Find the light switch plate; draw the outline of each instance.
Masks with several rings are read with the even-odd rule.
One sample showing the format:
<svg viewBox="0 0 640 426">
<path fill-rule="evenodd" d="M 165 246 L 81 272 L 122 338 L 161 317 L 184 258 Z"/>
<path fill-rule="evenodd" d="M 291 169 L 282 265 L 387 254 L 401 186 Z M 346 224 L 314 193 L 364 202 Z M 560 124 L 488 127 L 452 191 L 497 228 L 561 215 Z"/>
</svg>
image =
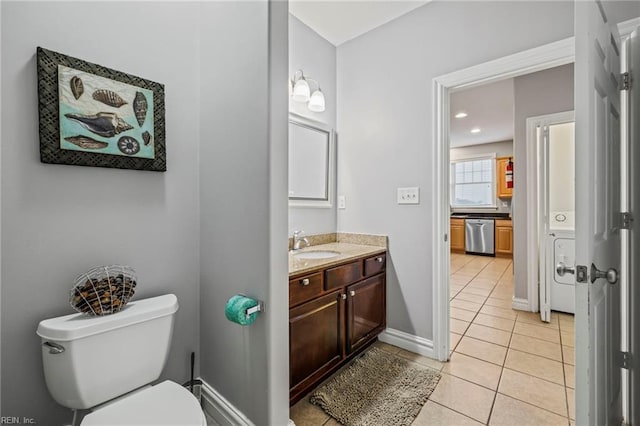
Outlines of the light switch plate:
<svg viewBox="0 0 640 426">
<path fill-rule="evenodd" d="M 397 188 L 397 204 L 420 204 L 419 195 L 419 187 L 406 187 L 404 188 Z"/>
<path fill-rule="evenodd" d="M 338 198 L 338 209 L 346 209 L 346 197 L 343 195 L 339 195 Z"/>
</svg>

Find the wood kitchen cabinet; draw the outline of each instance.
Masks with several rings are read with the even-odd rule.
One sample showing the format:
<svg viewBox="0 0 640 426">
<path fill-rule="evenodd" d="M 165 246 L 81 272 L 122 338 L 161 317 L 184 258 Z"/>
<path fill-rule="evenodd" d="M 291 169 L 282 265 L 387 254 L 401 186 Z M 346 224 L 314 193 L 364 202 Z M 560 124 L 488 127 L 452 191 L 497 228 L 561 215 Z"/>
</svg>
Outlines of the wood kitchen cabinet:
<svg viewBox="0 0 640 426">
<path fill-rule="evenodd" d="M 458 219 L 450 218 L 450 246 L 451 252 L 465 253 L 465 219 Z"/>
<path fill-rule="evenodd" d="M 512 220 L 495 220 L 495 252 L 496 256 L 503 257 L 512 257 L 513 253 L 513 235 Z"/>
<path fill-rule="evenodd" d="M 290 405 L 294 404 L 322 381 L 375 341 L 377 336 L 386 327 L 386 253 L 381 253 L 371 256 L 367 256 L 338 265 L 320 269 L 290 278 L 289 285 L 290 310 L 289 315 L 290 376 Z"/>
<path fill-rule="evenodd" d="M 513 157 L 497 157 L 496 160 L 496 170 L 497 174 L 496 178 L 497 186 L 496 184 L 498 198 L 512 198 L 513 192 L 513 188 L 507 188 L 506 177 L 506 171 L 507 165 L 510 159 L 513 163 Z"/>
</svg>

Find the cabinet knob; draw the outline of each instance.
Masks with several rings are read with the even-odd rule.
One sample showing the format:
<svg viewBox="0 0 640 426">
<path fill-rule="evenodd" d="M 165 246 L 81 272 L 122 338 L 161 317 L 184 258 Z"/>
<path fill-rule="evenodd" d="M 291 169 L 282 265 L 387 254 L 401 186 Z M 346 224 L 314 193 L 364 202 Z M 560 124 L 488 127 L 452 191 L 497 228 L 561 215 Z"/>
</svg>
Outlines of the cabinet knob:
<svg viewBox="0 0 640 426">
<path fill-rule="evenodd" d="M 376 260 L 376 262 L 381 263 L 382 263 L 383 259 L 382 257 L 377 257 Z"/>
<path fill-rule="evenodd" d="M 346 300 L 347 296 L 346 294 L 342 294 L 341 297 L 343 300 Z"/>
<path fill-rule="evenodd" d="M 310 284 L 310 280 L 307 278 L 303 278 L 305 279 L 300 280 L 300 283 L 305 286 L 309 285 Z"/>
<path fill-rule="evenodd" d="M 351 297 L 355 296 L 355 291 L 353 290 L 352 289 L 349 293 Z"/>
</svg>

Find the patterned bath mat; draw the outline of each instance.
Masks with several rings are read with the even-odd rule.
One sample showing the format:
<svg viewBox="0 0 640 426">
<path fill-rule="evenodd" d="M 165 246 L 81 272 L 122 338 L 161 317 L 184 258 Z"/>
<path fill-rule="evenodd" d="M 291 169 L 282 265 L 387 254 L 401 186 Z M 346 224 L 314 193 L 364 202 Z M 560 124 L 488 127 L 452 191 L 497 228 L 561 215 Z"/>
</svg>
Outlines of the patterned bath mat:
<svg viewBox="0 0 640 426">
<path fill-rule="evenodd" d="M 440 379 L 440 374 L 435 370 L 417 365 L 409 361 L 374 347 L 367 352 L 313 393 L 310 398 L 310 402 L 321 407 L 324 411 L 345 426 L 393 426 L 410 425 L 419 413 Z"/>
</svg>

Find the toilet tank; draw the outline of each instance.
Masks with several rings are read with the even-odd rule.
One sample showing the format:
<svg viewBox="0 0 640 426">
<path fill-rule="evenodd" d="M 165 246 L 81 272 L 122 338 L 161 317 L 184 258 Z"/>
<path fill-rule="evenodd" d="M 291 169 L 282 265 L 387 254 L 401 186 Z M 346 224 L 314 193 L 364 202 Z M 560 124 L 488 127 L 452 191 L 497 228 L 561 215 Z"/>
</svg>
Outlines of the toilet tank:
<svg viewBox="0 0 640 426">
<path fill-rule="evenodd" d="M 131 302 L 121 311 L 111 315 L 96 317 L 83 314 L 73 314 L 41 321 L 36 332 L 42 339 L 41 346 L 45 379 L 50 393 L 59 404 L 74 409 L 90 408 L 148 384 L 159 378 L 168 357 L 173 329 L 174 315 L 178 308 L 176 295 L 170 294 Z"/>
</svg>

